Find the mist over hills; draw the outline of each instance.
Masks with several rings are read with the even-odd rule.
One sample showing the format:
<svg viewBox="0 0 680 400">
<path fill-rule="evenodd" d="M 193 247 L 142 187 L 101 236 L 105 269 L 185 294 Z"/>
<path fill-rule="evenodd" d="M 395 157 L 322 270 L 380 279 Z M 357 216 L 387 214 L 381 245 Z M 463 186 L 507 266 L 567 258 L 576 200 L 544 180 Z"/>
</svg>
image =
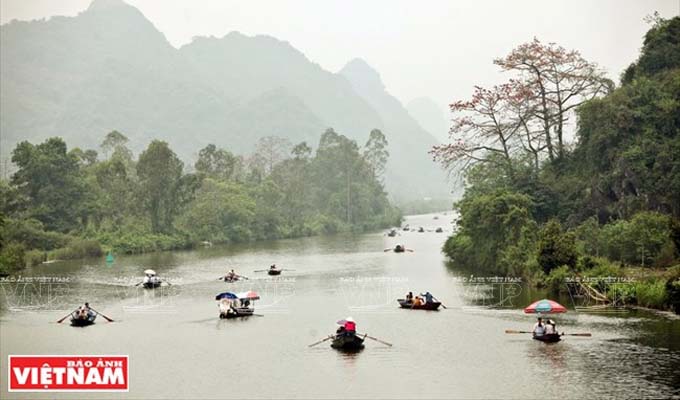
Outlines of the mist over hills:
<svg viewBox="0 0 680 400">
<path fill-rule="evenodd" d="M 88 8 L 75 17 L 57 17 L 31 22 L 13 21 L 0 27 L 0 111 L 1 155 L 6 158 L 19 140 L 38 142 L 52 136 L 63 136 L 70 146 L 96 149 L 106 133 L 115 129 L 129 136 L 132 150 L 139 153 L 153 138 L 165 139 L 186 162 L 192 163 L 197 152 L 210 142 L 236 153 L 250 152 L 259 138 L 271 135 L 285 137 L 293 143 L 304 141 L 315 147 L 321 134 L 328 126 L 364 145 L 371 128 L 382 129 L 389 142 L 391 155 L 386 177 L 387 190 L 396 198 L 443 197 L 449 192 L 443 173 L 426 152 L 438 141 L 414 120 L 400 102 L 386 91 L 378 73 L 362 60 L 352 60 L 338 74 L 326 71 L 288 43 L 269 36 L 246 36 L 234 31 L 221 38 L 202 37 L 176 50 L 140 11 L 120 0 L 94 0 Z"/>
</svg>

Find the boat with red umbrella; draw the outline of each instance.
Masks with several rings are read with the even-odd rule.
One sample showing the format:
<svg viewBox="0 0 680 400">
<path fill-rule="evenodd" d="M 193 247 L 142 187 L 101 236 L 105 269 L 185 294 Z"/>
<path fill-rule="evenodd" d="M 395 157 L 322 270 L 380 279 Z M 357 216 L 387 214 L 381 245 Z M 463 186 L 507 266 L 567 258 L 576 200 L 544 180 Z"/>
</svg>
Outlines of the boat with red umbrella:
<svg viewBox="0 0 680 400">
<path fill-rule="evenodd" d="M 553 300 L 543 299 L 535 302 L 524 308 L 524 312 L 528 314 L 539 314 L 539 319 L 541 314 L 565 313 L 567 312 L 567 308 Z M 540 335 L 533 334 L 533 339 L 548 343 L 553 343 L 561 341 L 561 335 L 556 331 L 553 333 L 548 333 Z M 548 320 L 547 324 L 552 324 L 554 327 L 554 323 L 552 320 Z"/>
</svg>

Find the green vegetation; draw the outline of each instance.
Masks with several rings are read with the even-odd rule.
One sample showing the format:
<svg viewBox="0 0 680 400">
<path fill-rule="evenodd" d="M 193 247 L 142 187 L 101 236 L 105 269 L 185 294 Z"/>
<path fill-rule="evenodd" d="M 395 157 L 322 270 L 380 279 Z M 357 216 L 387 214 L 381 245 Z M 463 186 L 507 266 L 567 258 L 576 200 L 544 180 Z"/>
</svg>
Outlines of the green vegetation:
<svg viewBox="0 0 680 400">
<path fill-rule="evenodd" d="M 680 118 L 680 17 L 669 20 L 658 19 L 646 36 L 640 58 L 627 69 L 617 89 L 591 64 L 576 52 L 535 41 L 518 47 L 506 57 L 494 61 L 506 71 L 518 74 L 509 84 L 487 90 L 478 87 L 471 101 L 452 103 L 452 111 L 460 114 L 453 127 L 457 141 L 433 149 L 434 157 L 447 166 L 464 171 L 467 187 L 463 199 L 455 205 L 460 214 L 459 229 L 445 244 L 444 250 L 454 263 L 480 271 L 520 276 L 531 282 L 560 290 L 568 277 L 624 277 L 632 279 L 628 285 L 614 285 L 601 281 L 596 288 L 601 292 L 642 306 L 680 310 Z M 575 144 L 567 144 L 561 132 L 574 112 L 578 118 Z"/>
<path fill-rule="evenodd" d="M 400 223 L 401 215 L 388 201 L 381 182 L 388 156 L 388 143 L 380 130 L 371 131 L 366 145 L 361 148 L 353 141 L 329 128 L 322 136 L 315 154 L 305 142 L 292 146 L 282 138 L 266 137 L 261 140 L 255 153 L 248 157 L 236 156 L 211 144 L 201 150 L 192 172 L 187 172 L 184 165 L 165 142 L 155 140 L 134 160 L 124 135 L 116 131 L 109 133 L 100 146 L 106 159 L 100 161 L 94 150 L 69 149 L 61 138 L 51 138 L 40 144 L 22 142 L 15 148 L 12 160 L 18 168 L 10 182 L 0 181 L 0 273 L 7 274 L 29 265 L 51 260 L 102 256 L 104 248 L 120 253 L 133 253 L 189 247 L 205 241 L 221 243 L 305 236 L 342 231 L 362 231 Z"/>
</svg>

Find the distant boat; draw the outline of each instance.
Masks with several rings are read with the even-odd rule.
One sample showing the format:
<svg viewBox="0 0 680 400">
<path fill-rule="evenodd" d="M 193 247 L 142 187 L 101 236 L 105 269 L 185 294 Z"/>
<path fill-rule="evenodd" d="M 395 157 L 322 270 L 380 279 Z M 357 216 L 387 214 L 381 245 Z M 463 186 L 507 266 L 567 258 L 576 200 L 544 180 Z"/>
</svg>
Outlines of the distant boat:
<svg viewBox="0 0 680 400">
<path fill-rule="evenodd" d="M 397 300 L 401 307 L 402 308 L 412 309 L 431 310 L 433 311 L 438 309 L 442 303 L 438 302 L 431 302 L 429 303 L 425 302 L 424 304 L 418 305 L 413 305 L 413 302 L 409 301 L 405 299 L 399 299 Z"/>
</svg>

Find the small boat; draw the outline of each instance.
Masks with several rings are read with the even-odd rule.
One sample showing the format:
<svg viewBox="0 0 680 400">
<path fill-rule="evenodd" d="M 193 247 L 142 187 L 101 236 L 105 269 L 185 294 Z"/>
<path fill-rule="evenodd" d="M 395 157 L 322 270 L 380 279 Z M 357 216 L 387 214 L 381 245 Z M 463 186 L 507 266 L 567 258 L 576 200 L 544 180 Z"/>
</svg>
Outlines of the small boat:
<svg viewBox="0 0 680 400">
<path fill-rule="evenodd" d="M 538 336 L 533 336 L 533 339 L 547 343 L 555 343 L 560 341 L 561 339 L 561 335 L 557 333 L 552 333 L 550 334 L 546 334 Z"/>
<path fill-rule="evenodd" d="M 396 237 L 398 233 L 396 229 L 391 229 L 387 234 L 387 236 L 392 237 Z"/>
<path fill-rule="evenodd" d="M 91 311 L 87 313 L 82 314 L 75 310 L 71 315 L 71 325 L 81 327 L 88 326 L 94 324 L 95 320 L 96 320 L 97 314 Z"/>
<path fill-rule="evenodd" d="M 268 275 L 280 275 L 282 271 L 282 269 L 270 269 L 267 271 Z"/>
<path fill-rule="evenodd" d="M 228 275 L 223 278 L 224 282 L 229 283 L 236 282 L 240 280 L 238 276 L 230 276 Z"/>
<path fill-rule="evenodd" d="M 442 233 L 443 231 L 443 229 L 441 227 L 437 227 L 439 228 L 436 228 L 435 232 L 438 233 Z"/>
<path fill-rule="evenodd" d="M 252 316 L 254 313 L 254 309 L 247 307 L 237 307 L 235 308 L 230 308 L 225 312 L 220 311 L 220 319 L 227 319 L 245 317 Z"/>
<path fill-rule="evenodd" d="M 259 295 L 253 291 L 248 291 L 246 292 L 238 293 L 226 292 L 218 294 L 214 299 L 218 301 L 219 315 L 219 319 L 228 319 L 252 316 L 254 313 L 254 301 L 260 299 Z M 253 305 L 251 308 L 251 301 Z"/>
<path fill-rule="evenodd" d="M 424 304 L 420 305 L 413 305 L 413 303 L 412 302 L 405 299 L 398 299 L 399 305 L 400 303 L 401 308 L 413 309 L 432 310 L 436 310 L 440 307 L 441 303 L 439 302 L 434 301 L 429 303 L 425 302 Z"/>
<path fill-rule="evenodd" d="M 363 341 L 364 342 L 366 336 L 365 334 L 362 338 L 354 333 L 345 332 L 340 334 L 335 335 L 334 339 L 332 340 L 331 347 L 338 350 L 350 352 L 361 351 L 364 347 Z"/>
<path fill-rule="evenodd" d="M 410 225 L 407 225 L 403 227 L 403 231 L 409 231 L 410 229 Z"/>
<path fill-rule="evenodd" d="M 425 231 L 423 227 L 419 227 L 418 232 L 420 233 L 424 233 Z"/>
<path fill-rule="evenodd" d="M 162 280 L 157 276 L 155 271 L 150 269 L 148 269 L 144 271 L 145 276 L 142 282 L 142 286 L 145 288 L 150 289 L 154 289 L 161 286 L 162 282 Z"/>
<path fill-rule="evenodd" d="M 399 245 L 399 244 L 395 246 L 393 251 L 396 253 L 401 253 L 406 251 L 406 250 L 405 246 Z"/>
</svg>

